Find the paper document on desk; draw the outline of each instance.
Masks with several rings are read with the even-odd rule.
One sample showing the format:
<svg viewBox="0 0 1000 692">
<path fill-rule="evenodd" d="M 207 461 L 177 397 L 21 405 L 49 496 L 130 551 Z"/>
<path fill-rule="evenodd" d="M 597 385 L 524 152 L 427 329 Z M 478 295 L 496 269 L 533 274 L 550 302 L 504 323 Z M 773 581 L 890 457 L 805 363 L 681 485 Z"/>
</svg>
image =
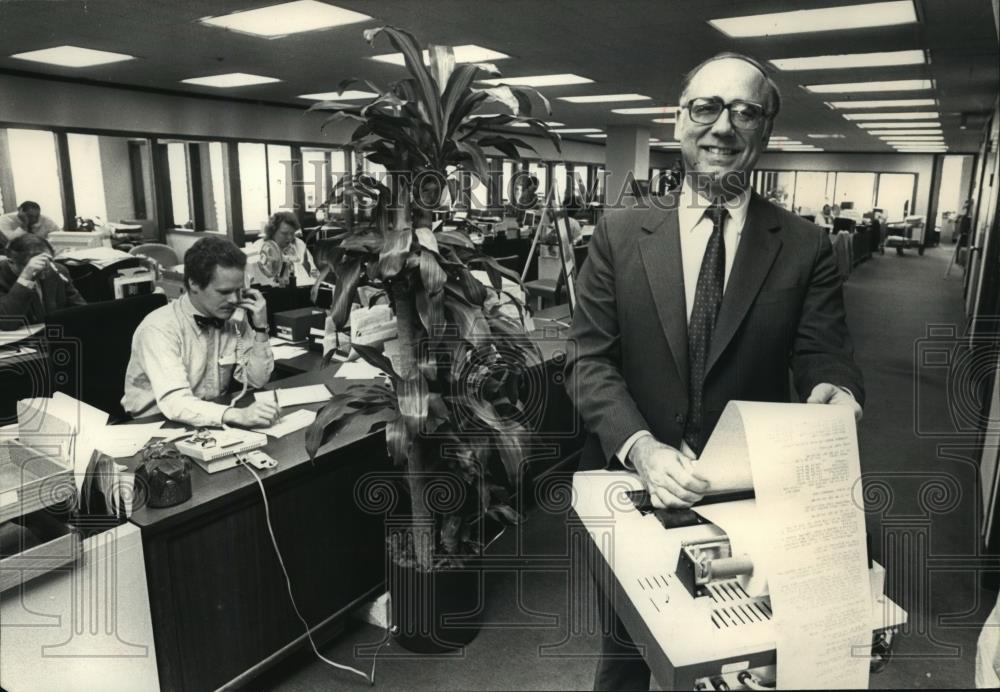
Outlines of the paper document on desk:
<svg viewBox="0 0 1000 692">
<path fill-rule="evenodd" d="M 130 457 L 139 452 L 152 437 L 163 436 L 162 423 L 155 423 L 106 426 L 100 434 L 96 447 L 99 451 L 116 458 Z"/>
<path fill-rule="evenodd" d="M 35 324 L 8 330 L 0 330 L 0 346 L 4 346 L 17 343 L 26 339 L 38 333 L 44 328 L 44 324 Z"/>
<path fill-rule="evenodd" d="M 756 501 L 730 510 L 708 507 L 697 510 L 728 533 L 735 551 L 749 553 L 754 564 L 755 580 L 766 577 L 775 624 L 779 689 L 866 688 L 868 684 L 872 611 L 863 504 L 853 493 L 861 486 L 855 418 L 850 407 L 833 405 L 730 402 L 720 420 L 720 439 L 710 458 L 711 440 L 697 466 L 698 473 L 734 483 L 744 479 L 748 460 Z M 715 456 L 723 451 L 734 455 L 727 461 Z M 737 440 L 741 435 L 744 441 L 741 451 Z"/>
<path fill-rule="evenodd" d="M 362 360 L 344 363 L 340 365 L 334 376 L 336 378 L 352 380 L 361 380 L 378 379 L 385 376 L 385 373 L 366 362 Z"/>
<path fill-rule="evenodd" d="M 258 391 L 253 394 L 257 401 L 265 400 L 273 401 L 276 391 L 279 407 L 286 407 L 328 401 L 333 395 L 324 384 L 316 384 L 303 386 L 286 388 L 280 388 L 276 390 Z"/>
<path fill-rule="evenodd" d="M 289 345 L 281 345 L 283 346 L 272 347 L 272 353 L 275 360 L 291 359 L 300 356 L 304 355 L 309 352 L 306 348 Z"/>
<path fill-rule="evenodd" d="M 306 427 L 312 423 L 316 417 L 316 412 L 308 409 L 300 409 L 282 416 L 278 422 L 268 427 L 260 427 L 252 429 L 256 432 L 263 433 L 276 438 L 280 438 L 288 434 Z"/>
</svg>

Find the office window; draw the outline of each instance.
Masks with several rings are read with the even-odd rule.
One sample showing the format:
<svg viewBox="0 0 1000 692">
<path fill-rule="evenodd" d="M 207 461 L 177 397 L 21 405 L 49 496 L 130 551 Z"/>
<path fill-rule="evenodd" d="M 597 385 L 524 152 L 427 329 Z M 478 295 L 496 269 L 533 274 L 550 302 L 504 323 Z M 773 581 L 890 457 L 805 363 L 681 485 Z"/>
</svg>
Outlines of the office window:
<svg viewBox="0 0 1000 692">
<path fill-rule="evenodd" d="M 280 210 L 294 210 L 294 203 L 293 185 L 294 177 L 294 169 L 290 147 L 282 145 L 269 145 L 267 147 L 267 158 L 269 193 L 269 213 L 272 214 Z"/>
<path fill-rule="evenodd" d="M 901 221 L 907 216 L 912 214 L 913 202 L 913 194 L 916 178 L 914 174 L 884 174 L 879 174 L 877 200 L 874 206 L 883 210 L 888 221 Z M 863 213 L 869 209 L 859 209 Z"/>
<path fill-rule="evenodd" d="M 587 195 L 587 186 L 588 166 L 585 164 L 575 164 L 571 175 L 572 181 L 572 187 L 579 200 L 585 200 Z"/>
<path fill-rule="evenodd" d="M 543 203 L 548 197 L 548 166 L 543 162 L 532 162 L 528 164 L 528 172 L 536 177 L 539 183 L 538 188 L 538 194 Z"/>
<path fill-rule="evenodd" d="M 237 145 L 242 203 L 242 210 L 244 229 L 248 231 L 261 231 L 269 217 L 267 163 L 266 148 L 264 144 L 242 142 Z"/>
<path fill-rule="evenodd" d="M 512 188 L 515 173 L 518 169 L 518 162 L 509 159 L 505 159 L 502 164 L 501 179 L 501 198 L 504 205 L 512 204 L 515 197 L 515 192 Z"/>
<path fill-rule="evenodd" d="M 939 214 L 944 214 L 949 212 L 958 213 L 962 211 L 964 203 L 968 195 L 968 186 L 969 179 L 962 174 L 967 172 L 971 175 L 972 161 L 972 156 L 966 155 L 951 155 L 943 157 L 937 207 Z"/>
<path fill-rule="evenodd" d="M 228 230 L 226 185 L 228 178 L 225 167 L 224 145 L 220 142 L 210 142 L 208 146 L 209 154 L 209 173 L 211 177 L 212 206 L 206 210 L 206 219 L 211 229 L 224 233 Z"/>
<path fill-rule="evenodd" d="M 567 168 L 565 164 L 561 163 L 557 163 L 553 167 L 552 171 L 553 175 L 553 183 L 554 205 L 558 207 L 562 206 L 565 199 L 567 186 Z"/>
<path fill-rule="evenodd" d="M 794 191 L 793 208 L 796 213 L 806 215 L 817 215 L 821 213 L 824 205 L 831 202 L 833 190 L 834 173 L 807 171 L 797 171 Z"/>
<path fill-rule="evenodd" d="M 175 227 L 182 227 L 192 222 L 191 199 L 187 144 L 182 142 L 169 142 L 167 148 L 168 168 L 173 221 Z"/>
<path fill-rule="evenodd" d="M 488 182 L 483 181 L 476 175 L 468 173 L 469 183 L 469 207 L 473 210 L 486 211 L 489 206 L 489 187 Z"/>
<path fill-rule="evenodd" d="M 876 173 L 837 172 L 836 177 L 836 183 L 834 201 L 841 209 L 854 210 L 859 214 L 869 211 L 873 208 L 875 199 L 875 185 Z"/>
<path fill-rule="evenodd" d="M 599 166 L 594 170 L 593 195 L 593 201 L 598 202 L 603 204 L 605 195 L 606 172 L 604 167 Z"/>
<path fill-rule="evenodd" d="M 329 152 L 325 150 L 311 149 L 302 149 L 302 176 L 305 210 L 312 211 L 326 200 L 328 193 L 327 188 L 327 180 L 330 169 L 329 158 Z"/>
<path fill-rule="evenodd" d="M 73 192 L 77 216 L 86 219 L 106 221 L 108 218 L 99 140 L 99 136 L 69 133 L 67 137 Z"/>
<path fill-rule="evenodd" d="M 49 217 L 60 227 L 64 226 L 64 210 L 60 185 L 59 170 L 55 136 L 52 132 L 40 130 L 11 129 L 7 131 L 11 170 L 16 199 L 7 202 L 10 212 L 22 202 L 30 200 L 39 204 L 43 214 Z"/>
<path fill-rule="evenodd" d="M 755 188 L 759 194 L 778 206 L 787 209 L 792 209 L 796 173 L 792 171 L 762 171 Z"/>
</svg>

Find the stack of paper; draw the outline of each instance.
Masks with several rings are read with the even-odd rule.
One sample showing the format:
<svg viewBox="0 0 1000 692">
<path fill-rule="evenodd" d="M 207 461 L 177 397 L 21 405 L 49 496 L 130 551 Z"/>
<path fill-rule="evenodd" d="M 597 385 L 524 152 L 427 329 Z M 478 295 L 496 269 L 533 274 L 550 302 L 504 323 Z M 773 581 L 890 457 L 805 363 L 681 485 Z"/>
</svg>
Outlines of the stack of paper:
<svg viewBox="0 0 1000 692">
<path fill-rule="evenodd" d="M 376 379 L 387 376 L 386 374 L 362 360 L 351 362 L 341 364 L 335 374 L 336 378 L 352 380 L 363 380 Z"/>
</svg>

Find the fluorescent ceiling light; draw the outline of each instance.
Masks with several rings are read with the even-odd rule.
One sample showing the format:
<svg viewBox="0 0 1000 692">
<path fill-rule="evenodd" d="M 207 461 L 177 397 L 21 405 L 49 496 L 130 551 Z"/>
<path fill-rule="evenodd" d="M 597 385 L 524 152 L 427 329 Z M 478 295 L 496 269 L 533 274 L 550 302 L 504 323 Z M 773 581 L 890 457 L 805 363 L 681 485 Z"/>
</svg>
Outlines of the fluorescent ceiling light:
<svg viewBox="0 0 1000 692">
<path fill-rule="evenodd" d="M 658 106 L 654 107 L 646 107 L 628 108 L 612 109 L 612 113 L 627 115 L 654 115 L 656 114 L 667 115 L 675 113 L 680 109 L 676 106 Z"/>
<path fill-rule="evenodd" d="M 794 146 L 809 146 L 811 145 L 798 141 L 790 140 L 788 141 L 781 141 L 770 143 L 769 146 L 777 147 Z"/>
<path fill-rule="evenodd" d="M 676 118 L 671 118 L 656 118 L 652 119 L 652 122 L 657 123 L 668 124 L 672 124 L 676 123 Z"/>
<path fill-rule="evenodd" d="M 773 142 L 778 141 L 790 141 L 788 137 L 784 136 L 773 136 L 769 138 Z"/>
<path fill-rule="evenodd" d="M 881 2 L 806 10 L 791 11 L 709 20 L 709 24 L 732 38 L 761 37 L 790 34 L 866 28 L 916 23 L 917 19 L 912 0 L 900 0 L 891 2 Z"/>
<path fill-rule="evenodd" d="M 917 120 L 938 119 L 939 113 L 932 111 L 926 112 L 908 112 L 886 113 L 852 113 L 842 114 L 845 119 L 854 121 L 877 120 Z"/>
<path fill-rule="evenodd" d="M 840 134 L 807 134 L 807 137 L 811 139 L 844 139 L 846 135 Z"/>
<path fill-rule="evenodd" d="M 813 93 L 847 93 L 852 92 L 857 93 L 898 91 L 912 91 L 933 89 L 933 81 L 928 79 L 908 79 L 906 80 L 892 80 L 806 85 L 804 88 Z"/>
<path fill-rule="evenodd" d="M 895 141 L 899 142 L 904 141 L 943 141 L 943 135 L 935 135 L 917 136 L 913 135 L 901 136 L 895 136 L 885 135 L 885 136 L 878 137 L 884 141 Z"/>
<path fill-rule="evenodd" d="M 607 138 L 607 134 L 589 134 L 585 136 L 589 138 L 599 139 L 603 139 Z"/>
<path fill-rule="evenodd" d="M 196 78 L 192 78 L 181 80 L 182 83 L 221 88 L 229 88 L 260 84 L 279 82 L 281 80 L 276 78 L 250 74 L 237 72 Z"/>
<path fill-rule="evenodd" d="M 769 60 L 777 69 L 786 71 L 797 70 L 841 69 L 923 64 L 927 61 L 923 50 L 905 50 L 899 51 L 852 54 L 828 55 L 798 58 L 775 59 Z"/>
<path fill-rule="evenodd" d="M 330 5 L 316 0 L 298 0 L 293 2 L 279 4 L 246 11 L 241 11 L 221 16 L 201 18 L 201 22 L 208 25 L 268 38 L 273 38 L 308 31 L 323 29 L 357 23 L 372 20 L 370 16 Z"/>
<path fill-rule="evenodd" d="M 920 148 L 897 148 L 896 150 L 901 153 L 942 153 L 948 151 L 947 147 L 926 148 L 922 147 Z"/>
<path fill-rule="evenodd" d="M 453 46 L 454 55 L 456 63 L 474 63 L 507 59 L 509 55 L 473 44 Z M 402 53 L 391 53 L 372 56 L 371 59 L 380 62 L 402 66 L 406 63 Z M 429 51 L 423 50 L 423 59 L 425 64 L 429 64 Z"/>
<path fill-rule="evenodd" d="M 29 61 L 74 68 L 87 67 L 135 59 L 134 56 L 120 53 L 91 49 L 69 45 L 64 45 L 55 47 L 25 52 L 11 55 L 10 57 Z"/>
<path fill-rule="evenodd" d="M 591 103 L 620 102 L 646 100 L 650 100 L 650 97 L 639 94 L 629 94 L 612 94 L 558 97 L 562 100 L 573 103 Z"/>
<path fill-rule="evenodd" d="M 943 134 L 942 130 L 921 130 L 916 129 L 912 130 L 872 130 L 868 133 L 875 136 L 882 135 L 889 135 L 893 134 L 906 135 L 937 134 Z"/>
<path fill-rule="evenodd" d="M 599 133 L 602 131 L 597 128 L 570 128 L 566 129 L 557 129 L 553 131 L 562 134 L 574 134 L 595 133 Z"/>
<path fill-rule="evenodd" d="M 920 98 L 918 99 L 865 100 L 853 101 L 840 101 L 828 102 L 829 106 L 838 109 L 869 108 L 919 107 L 936 106 L 937 104 L 936 100 L 932 98 Z"/>
<path fill-rule="evenodd" d="M 518 86 L 545 87 L 591 83 L 594 80 L 573 74 L 567 74 L 556 74 L 503 78 L 480 80 L 481 83 L 495 86 L 503 84 Z"/>
<path fill-rule="evenodd" d="M 321 101 L 334 101 L 357 100 L 373 98 L 379 95 L 373 92 L 353 90 L 348 90 L 341 93 L 335 92 L 328 92 L 300 95 L 299 98 Z"/>
<path fill-rule="evenodd" d="M 506 126 L 517 128 L 527 128 L 531 126 L 527 123 L 521 122 L 511 122 L 513 123 L 508 123 L 508 125 Z"/>
<path fill-rule="evenodd" d="M 548 127 L 552 128 L 557 127 L 561 127 L 565 125 L 565 123 L 554 121 L 545 121 L 545 123 Z"/>
<path fill-rule="evenodd" d="M 940 122 L 902 122 L 898 123 L 882 122 L 872 122 L 870 123 L 858 123 L 859 127 L 870 130 L 875 129 L 938 129 L 942 127 Z"/>
</svg>

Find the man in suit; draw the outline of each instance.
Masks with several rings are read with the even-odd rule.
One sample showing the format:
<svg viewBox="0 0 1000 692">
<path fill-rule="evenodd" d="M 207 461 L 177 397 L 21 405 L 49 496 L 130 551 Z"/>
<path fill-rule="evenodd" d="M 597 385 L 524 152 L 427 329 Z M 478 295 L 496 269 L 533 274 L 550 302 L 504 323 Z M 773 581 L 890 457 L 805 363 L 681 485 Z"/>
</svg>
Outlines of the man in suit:
<svg viewBox="0 0 1000 692">
<path fill-rule="evenodd" d="M 780 106 L 779 90 L 757 61 L 729 52 L 710 59 L 693 70 L 683 83 L 676 129 L 686 169 L 683 187 L 652 206 L 607 212 L 595 230 L 577 285 L 578 304 L 571 333 L 574 350 L 566 365 L 567 388 L 589 432 L 580 469 L 625 468 L 639 474 L 656 507 L 688 507 L 711 490 L 693 465 L 729 400 L 790 401 L 789 369 L 800 401 L 851 406 L 859 418 L 864 392 L 846 325 L 841 284 L 828 238 L 818 227 L 766 202 L 750 189 L 751 173 L 767 142 Z M 606 600 L 600 605 L 605 627 L 595 689 L 648 689 L 650 670 Z"/>
<path fill-rule="evenodd" d="M 47 314 L 66 307 L 86 304 L 65 269 L 53 262 L 51 248 L 45 239 L 29 233 L 20 235 L 10 242 L 7 248 L 8 257 L 0 260 L 0 322 L 10 328 L 43 322 Z"/>
</svg>

